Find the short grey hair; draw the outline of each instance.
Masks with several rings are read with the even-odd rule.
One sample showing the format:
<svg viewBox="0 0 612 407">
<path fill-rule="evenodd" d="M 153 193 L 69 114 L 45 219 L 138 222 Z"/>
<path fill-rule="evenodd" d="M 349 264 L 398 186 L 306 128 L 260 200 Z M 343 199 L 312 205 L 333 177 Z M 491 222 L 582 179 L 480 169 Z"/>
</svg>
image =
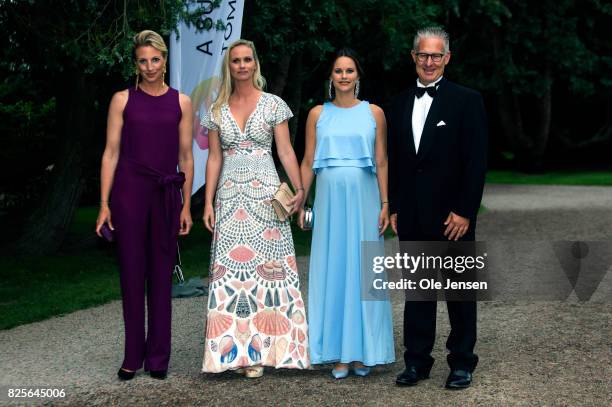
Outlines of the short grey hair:
<svg viewBox="0 0 612 407">
<path fill-rule="evenodd" d="M 442 39 L 444 42 L 444 52 L 445 54 L 450 51 L 449 42 L 449 34 L 440 27 L 432 27 L 426 27 L 418 30 L 414 37 L 413 50 L 418 52 L 418 48 L 420 40 L 426 38 L 434 37 Z"/>
</svg>

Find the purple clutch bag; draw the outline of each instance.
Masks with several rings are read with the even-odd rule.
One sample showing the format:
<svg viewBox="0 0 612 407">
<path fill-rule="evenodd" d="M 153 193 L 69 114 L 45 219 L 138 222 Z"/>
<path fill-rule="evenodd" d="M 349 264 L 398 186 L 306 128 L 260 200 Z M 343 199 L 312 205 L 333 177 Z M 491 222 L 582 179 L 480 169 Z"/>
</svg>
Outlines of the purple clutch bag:
<svg viewBox="0 0 612 407">
<path fill-rule="evenodd" d="M 110 228 L 107 223 L 105 223 L 100 227 L 100 232 L 102 236 L 105 240 L 109 242 L 113 242 L 115 239 L 114 232 Z"/>
</svg>

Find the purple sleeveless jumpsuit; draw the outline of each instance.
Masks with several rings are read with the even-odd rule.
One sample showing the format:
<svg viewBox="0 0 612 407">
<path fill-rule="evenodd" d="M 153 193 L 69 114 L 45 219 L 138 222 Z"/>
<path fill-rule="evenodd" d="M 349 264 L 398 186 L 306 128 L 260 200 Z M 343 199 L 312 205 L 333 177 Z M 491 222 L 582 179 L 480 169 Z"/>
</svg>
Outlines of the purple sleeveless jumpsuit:
<svg viewBox="0 0 612 407">
<path fill-rule="evenodd" d="M 123 113 L 123 123 L 119 158 L 114 178 L 111 200 L 111 213 L 117 239 L 125 330 L 125 353 L 122 368 L 135 371 L 141 368 L 144 362 L 145 370 L 167 370 L 171 347 L 171 294 L 172 272 L 176 255 L 176 243 L 178 235 L 180 211 L 182 206 L 180 190 L 184 182 L 184 173 L 177 173 L 179 146 L 179 134 L 178 129 L 182 114 L 180 108 L 178 91 L 172 88 L 160 96 L 152 96 L 141 90 L 130 88 L 128 101 Z M 147 294 L 148 328 L 145 338 L 145 311 L 144 307 L 145 281 Z"/>
</svg>

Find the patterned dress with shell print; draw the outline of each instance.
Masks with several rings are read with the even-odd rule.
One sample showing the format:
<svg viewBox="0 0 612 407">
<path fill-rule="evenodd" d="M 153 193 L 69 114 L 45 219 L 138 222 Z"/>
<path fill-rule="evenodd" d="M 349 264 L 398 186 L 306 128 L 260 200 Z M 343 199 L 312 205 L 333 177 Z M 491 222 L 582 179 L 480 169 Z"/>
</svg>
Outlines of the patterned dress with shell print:
<svg viewBox="0 0 612 407">
<path fill-rule="evenodd" d="M 302 369 L 310 367 L 305 306 L 301 295 L 294 246 L 289 222 L 279 221 L 270 202 L 280 183 L 271 152 L 275 126 L 292 117 L 292 113 L 284 101 L 278 97 L 264 92 L 260 96 L 255 109 L 248 119 L 243 133 L 232 115 L 228 104 L 223 105 L 217 119 L 210 108 L 202 120 L 202 126 L 219 132 L 223 156 L 223 163 L 217 187 L 214 205 L 215 225 L 211 248 L 209 294 L 203 367 L 202 371 L 215 373 L 250 366 L 262 365 L 278 368 L 295 368 Z"/>
</svg>

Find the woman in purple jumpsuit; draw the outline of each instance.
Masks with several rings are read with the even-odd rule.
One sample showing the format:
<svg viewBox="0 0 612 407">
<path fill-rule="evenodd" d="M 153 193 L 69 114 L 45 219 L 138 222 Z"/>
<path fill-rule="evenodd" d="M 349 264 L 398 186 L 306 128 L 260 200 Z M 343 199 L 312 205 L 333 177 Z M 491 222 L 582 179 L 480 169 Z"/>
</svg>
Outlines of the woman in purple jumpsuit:
<svg viewBox="0 0 612 407">
<path fill-rule="evenodd" d="M 110 103 L 107 126 L 107 141 L 101 168 L 101 202 L 96 227 L 97 235 L 105 222 L 116 234 L 118 250 L 125 330 L 125 355 L 118 375 L 121 380 L 130 380 L 143 365 L 152 377 L 163 379 L 166 375 L 170 356 L 171 304 L 171 283 L 178 235 L 187 235 L 191 227 L 190 202 L 193 174 L 192 141 L 192 109 L 189 97 L 166 85 L 164 79 L 168 51 L 162 38 L 156 32 L 145 30 L 134 36 L 134 55 L 137 75 L 136 86 L 116 93 Z M 145 337 L 145 284 L 147 296 L 148 328 Z"/>
</svg>

